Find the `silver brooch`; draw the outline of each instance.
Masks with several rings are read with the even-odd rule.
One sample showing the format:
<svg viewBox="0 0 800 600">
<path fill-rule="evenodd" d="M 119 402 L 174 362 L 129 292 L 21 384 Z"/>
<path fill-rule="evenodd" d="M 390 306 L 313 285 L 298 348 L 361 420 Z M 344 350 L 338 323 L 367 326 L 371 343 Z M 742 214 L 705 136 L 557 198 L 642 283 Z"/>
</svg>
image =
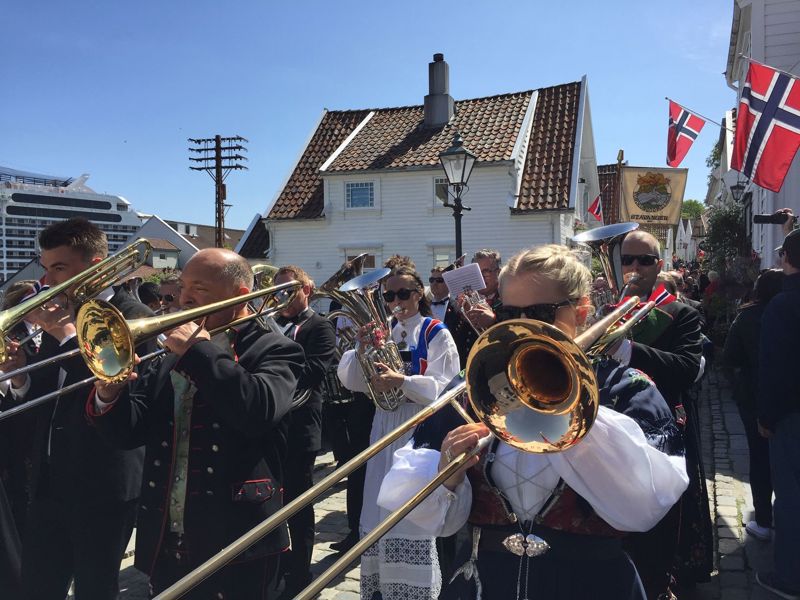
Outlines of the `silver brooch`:
<svg viewBox="0 0 800 600">
<path fill-rule="evenodd" d="M 530 534 L 523 536 L 520 532 L 509 536 L 502 542 L 504 547 L 510 552 L 518 556 L 522 556 L 526 553 L 528 557 L 534 557 L 542 555 L 549 550 L 550 546 L 546 541 L 536 535 Z"/>
</svg>

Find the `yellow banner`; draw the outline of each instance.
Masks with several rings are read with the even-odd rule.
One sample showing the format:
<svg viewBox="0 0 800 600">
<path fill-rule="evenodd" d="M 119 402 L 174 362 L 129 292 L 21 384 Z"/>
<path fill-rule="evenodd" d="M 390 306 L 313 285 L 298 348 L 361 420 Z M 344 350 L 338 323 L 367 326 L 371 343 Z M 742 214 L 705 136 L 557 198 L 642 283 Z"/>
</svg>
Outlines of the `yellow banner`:
<svg viewBox="0 0 800 600">
<path fill-rule="evenodd" d="M 688 169 L 633 167 L 625 166 L 622 168 L 621 183 L 620 212 L 622 221 L 631 221 L 651 225 L 678 225 L 687 177 Z"/>
</svg>

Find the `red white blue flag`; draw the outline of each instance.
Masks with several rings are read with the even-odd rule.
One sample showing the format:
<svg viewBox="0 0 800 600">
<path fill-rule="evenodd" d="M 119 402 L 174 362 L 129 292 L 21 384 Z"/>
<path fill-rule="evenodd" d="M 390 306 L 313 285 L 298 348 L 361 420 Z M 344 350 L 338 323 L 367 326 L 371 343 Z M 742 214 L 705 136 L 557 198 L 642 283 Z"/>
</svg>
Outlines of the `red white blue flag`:
<svg viewBox="0 0 800 600">
<path fill-rule="evenodd" d="M 742 91 L 738 112 L 731 168 L 740 172 L 758 186 L 779 193 L 789 168 L 800 145 L 800 79 L 751 60 L 745 85 Z"/>
<path fill-rule="evenodd" d="M 602 196 L 602 191 L 595 199 L 591 205 L 590 205 L 588 210 L 591 215 L 593 215 L 596 220 L 603 222 L 603 216 L 601 196 Z"/>
<path fill-rule="evenodd" d="M 665 305 L 673 302 L 677 300 L 677 298 L 669 292 L 668 292 L 665 287 L 663 283 L 652 292 L 650 297 L 647 302 L 653 301 L 656 307 Z"/>
<path fill-rule="evenodd" d="M 705 124 L 705 120 L 669 99 L 669 119 L 667 149 L 667 165 L 671 167 L 678 167 L 686 155 Z"/>
</svg>

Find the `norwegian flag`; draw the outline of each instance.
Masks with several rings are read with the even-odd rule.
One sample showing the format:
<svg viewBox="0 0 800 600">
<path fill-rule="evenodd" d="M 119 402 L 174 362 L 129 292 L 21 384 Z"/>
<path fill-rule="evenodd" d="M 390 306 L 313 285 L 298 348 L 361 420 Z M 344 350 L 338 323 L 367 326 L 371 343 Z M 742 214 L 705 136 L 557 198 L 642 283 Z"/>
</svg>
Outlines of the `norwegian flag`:
<svg viewBox="0 0 800 600">
<path fill-rule="evenodd" d="M 705 124 L 705 120 L 669 99 L 669 121 L 667 147 L 667 165 L 671 167 L 678 167 L 686 155 Z"/>
<path fill-rule="evenodd" d="M 776 192 L 780 191 L 786 175 L 800 144 L 800 84 L 797 78 L 751 60 L 745 85 L 742 91 L 738 112 L 731 168 L 740 172 L 760 187 Z"/>
<path fill-rule="evenodd" d="M 668 292 L 663 284 L 661 284 L 652 292 L 650 297 L 647 302 L 653 301 L 656 307 L 665 305 L 673 302 L 677 300 L 677 298 L 669 292 Z"/>
<path fill-rule="evenodd" d="M 588 210 L 591 215 L 593 215 L 596 220 L 603 222 L 603 215 L 601 198 L 602 192 L 594 199 L 592 204 L 590 205 Z"/>
</svg>

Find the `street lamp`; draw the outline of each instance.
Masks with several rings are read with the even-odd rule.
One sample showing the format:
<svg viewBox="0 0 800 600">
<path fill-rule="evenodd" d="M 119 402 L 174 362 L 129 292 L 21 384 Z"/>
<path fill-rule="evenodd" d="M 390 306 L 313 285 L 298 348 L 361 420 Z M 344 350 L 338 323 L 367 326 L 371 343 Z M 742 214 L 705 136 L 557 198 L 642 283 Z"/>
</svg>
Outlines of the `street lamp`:
<svg viewBox="0 0 800 600">
<path fill-rule="evenodd" d="M 455 257 L 462 256 L 461 221 L 462 213 L 472 208 L 462 205 L 461 196 L 465 188 L 468 189 L 468 182 L 477 157 L 463 146 L 463 139 L 457 131 L 453 137 L 452 146 L 439 155 L 440 162 L 448 180 L 448 184 L 453 190 L 454 202 L 450 203 L 448 198 L 443 202 L 443 206 L 452 209 L 455 222 Z"/>
</svg>

